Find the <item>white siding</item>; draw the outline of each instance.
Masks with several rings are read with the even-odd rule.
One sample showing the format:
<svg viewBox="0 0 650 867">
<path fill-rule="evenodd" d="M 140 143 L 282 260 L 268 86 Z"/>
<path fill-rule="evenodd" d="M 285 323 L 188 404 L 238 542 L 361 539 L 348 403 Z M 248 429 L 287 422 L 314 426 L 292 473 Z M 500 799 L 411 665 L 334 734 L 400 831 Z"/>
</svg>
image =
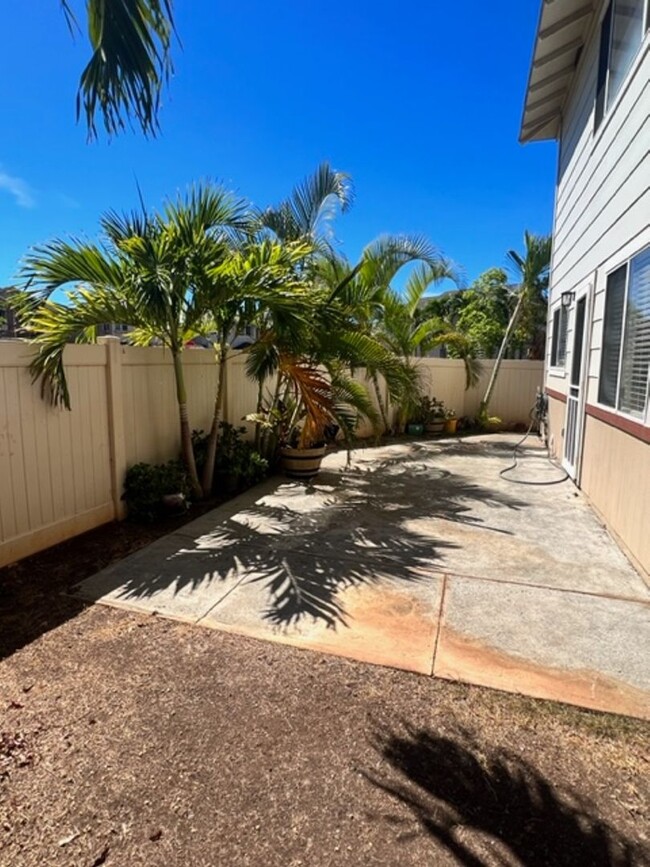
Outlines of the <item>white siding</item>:
<svg viewBox="0 0 650 867">
<path fill-rule="evenodd" d="M 557 183 L 551 285 L 551 312 L 565 290 L 579 293 L 590 283 L 595 289 L 592 329 L 589 339 L 590 353 L 588 361 L 590 378 L 588 401 L 595 403 L 599 368 L 604 295 L 607 273 L 646 244 L 650 238 L 650 38 L 648 34 L 616 101 L 594 134 L 594 110 L 599 43 L 600 21 L 605 4 L 601 3 L 577 70 L 576 77 L 564 110 Z M 548 373 L 548 386 L 565 393 L 567 379 Z M 573 338 L 571 316 L 569 322 L 568 347 L 566 369 L 570 369 Z M 550 357 L 550 326 L 546 360 Z"/>
</svg>

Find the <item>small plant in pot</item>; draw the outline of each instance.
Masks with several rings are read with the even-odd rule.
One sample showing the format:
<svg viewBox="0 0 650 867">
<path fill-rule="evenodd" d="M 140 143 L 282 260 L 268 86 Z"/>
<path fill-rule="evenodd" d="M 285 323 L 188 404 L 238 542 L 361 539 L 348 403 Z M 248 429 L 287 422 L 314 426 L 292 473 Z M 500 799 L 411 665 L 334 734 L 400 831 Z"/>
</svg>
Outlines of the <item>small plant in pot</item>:
<svg viewBox="0 0 650 867">
<path fill-rule="evenodd" d="M 457 431 L 458 421 L 457 415 L 453 409 L 447 409 L 445 412 L 444 428 L 444 432 L 448 434 L 456 434 Z"/>
<path fill-rule="evenodd" d="M 422 436 L 425 431 L 425 426 L 427 421 L 428 405 L 429 398 L 423 396 L 411 411 L 406 426 L 406 434 L 412 436 Z"/>
<path fill-rule="evenodd" d="M 423 404 L 426 410 L 425 425 L 427 434 L 440 434 L 444 432 L 445 424 L 445 410 L 444 403 L 438 400 L 434 397 L 424 397 Z"/>
</svg>

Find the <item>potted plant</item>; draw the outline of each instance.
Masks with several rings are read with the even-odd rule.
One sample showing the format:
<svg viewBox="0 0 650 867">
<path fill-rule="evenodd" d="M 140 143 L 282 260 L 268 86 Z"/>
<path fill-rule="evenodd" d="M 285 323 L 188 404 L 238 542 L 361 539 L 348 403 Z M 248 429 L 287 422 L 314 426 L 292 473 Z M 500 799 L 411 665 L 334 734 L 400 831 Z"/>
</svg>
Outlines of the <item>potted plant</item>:
<svg viewBox="0 0 650 867">
<path fill-rule="evenodd" d="M 326 438 L 328 433 L 338 426 L 332 384 L 318 369 L 305 360 L 298 360 L 284 357 L 281 361 L 279 382 L 284 391 L 284 399 L 275 401 L 273 405 L 245 418 L 249 421 L 255 421 L 268 435 L 267 454 L 273 453 L 278 457 L 285 474 L 292 478 L 309 480 L 318 474 L 326 449 Z"/>
<path fill-rule="evenodd" d="M 444 403 L 438 400 L 434 397 L 426 398 L 426 418 L 425 420 L 426 432 L 430 434 L 438 434 L 443 433 L 445 425 L 445 412 Z"/>
<path fill-rule="evenodd" d="M 420 436 L 424 434 L 429 408 L 429 400 L 426 396 L 422 396 L 419 401 L 410 412 L 406 427 L 406 434 L 412 436 Z"/>
<path fill-rule="evenodd" d="M 444 428 L 444 432 L 448 434 L 456 434 L 457 430 L 458 420 L 456 413 L 453 409 L 447 409 L 445 412 Z"/>
</svg>

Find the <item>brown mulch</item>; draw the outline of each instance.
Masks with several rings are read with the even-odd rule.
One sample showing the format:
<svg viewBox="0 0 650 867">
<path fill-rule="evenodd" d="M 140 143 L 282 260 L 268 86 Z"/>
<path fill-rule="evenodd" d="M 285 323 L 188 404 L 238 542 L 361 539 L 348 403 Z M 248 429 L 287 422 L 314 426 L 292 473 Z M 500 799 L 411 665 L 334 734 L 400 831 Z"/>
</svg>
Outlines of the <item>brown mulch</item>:
<svg viewBox="0 0 650 867">
<path fill-rule="evenodd" d="M 85 607 L 61 591 L 178 525 L 180 518 L 162 526 L 108 525 L 0 572 L 0 866 L 39 867 L 274 865 L 530 865 L 538 867 L 650 864 L 650 725 L 367 665 L 99 606 Z"/>
</svg>

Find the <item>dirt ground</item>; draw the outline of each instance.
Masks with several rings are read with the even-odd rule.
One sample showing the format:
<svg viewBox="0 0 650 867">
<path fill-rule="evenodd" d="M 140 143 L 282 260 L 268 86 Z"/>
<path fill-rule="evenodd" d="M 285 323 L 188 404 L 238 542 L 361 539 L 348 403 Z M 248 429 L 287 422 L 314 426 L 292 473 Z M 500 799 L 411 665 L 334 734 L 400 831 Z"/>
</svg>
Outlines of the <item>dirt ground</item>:
<svg viewBox="0 0 650 867">
<path fill-rule="evenodd" d="M 152 528 L 112 524 L 0 572 L 0 866 L 59 867 L 214 865 L 487 865 L 650 865 L 650 724 L 456 684 L 97 606 L 86 608 L 60 592 L 176 526 L 179 520 Z"/>
</svg>

